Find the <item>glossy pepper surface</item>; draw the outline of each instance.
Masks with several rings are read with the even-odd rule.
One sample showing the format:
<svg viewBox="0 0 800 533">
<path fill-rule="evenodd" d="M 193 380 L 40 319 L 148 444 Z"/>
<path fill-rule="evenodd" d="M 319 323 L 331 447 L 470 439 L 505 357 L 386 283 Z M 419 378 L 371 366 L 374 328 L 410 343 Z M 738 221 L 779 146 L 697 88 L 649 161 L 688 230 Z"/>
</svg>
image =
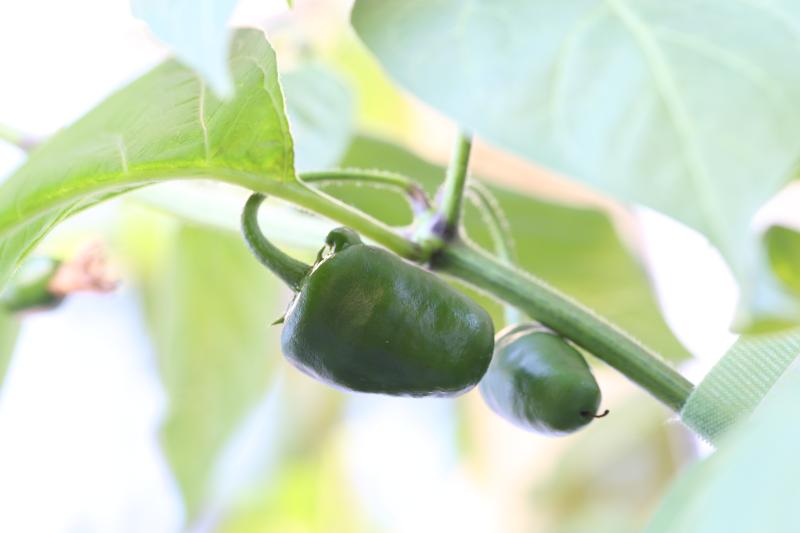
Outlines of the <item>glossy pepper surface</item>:
<svg viewBox="0 0 800 533">
<path fill-rule="evenodd" d="M 352 390 L 409 396 L 453 396 L 469 390 L 479 382 L 490 363 L 494 342 L 493 324 L 487 312 L 476 303 L 434 275 L 382 249 L 365 245 L 354 231 L 348 228 L 336 228 L 327 237 L 326 244 L 312 268 L 290 259 L 288 274 L 283 266 L 276 264 L 275 248 L 263 248 L 262 236 L 254 225 L 254 215 L 248 227 L 248 207 L 252 215 L 260 200 L 254 195 L 243 215 L 243 231 L 257 257 L 297 291 L 285 316 L 281 340 L 283 353 L 300 370 L 324 382 Z"/>
<path fill-rule="evenodd" d="M 569 433 L 587 424 L 595 417 L 601 401 L 601 395 L 599 387 L 582 355 L 559 336 L 536 324 L 520 324 L 505 329 L 497 335 L 493 359 L 489 369 L 479 385 L 483 398 L 493 411 L 515 424 L 529 430 L 554 435 Z"/>
</svg>

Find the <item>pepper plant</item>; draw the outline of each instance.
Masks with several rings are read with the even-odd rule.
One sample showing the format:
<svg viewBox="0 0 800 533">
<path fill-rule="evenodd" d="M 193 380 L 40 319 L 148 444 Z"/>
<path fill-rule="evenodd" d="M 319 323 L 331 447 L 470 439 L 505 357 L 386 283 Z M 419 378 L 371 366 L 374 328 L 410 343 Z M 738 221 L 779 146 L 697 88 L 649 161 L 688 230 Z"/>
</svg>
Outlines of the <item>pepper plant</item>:
<svg viewBox="0 0 800 533">
<path fill-rule="evenodd" d="M 652 522 L 652 531 L 731 531 L 772 520 L 770 531 L 790 530 L 791 498 L 766 491 L 746 506 L 731 506 L 753 480 L 775 488 L 796 469 L 788 443 L 795 442 L 797 415 L 787 406 L 797 399 L 793 361 L 800 351 L 800 305 L 797 296 L 796 233 L 780 226 L 758 234 L 751 225 L 755 212 L 792 180 L 800 151 L 799 80 L 796 43 L 800 13 L 788 2 L 730 4 L 716 0 L 664 4 L 642 0 L 601 2 L 356 0 L 350 18 L 356 33 L 394 82 L 451 119 L 460 128 L 444 175 L 420 163 L 392 169 L 390 148 L 366 137 L 355 140 L 339 165 L 319 168 L 302 154 L 316 141 L 303 129 L 302 87 L 328 84 L 323 71 L 309 69 L 305 86 L 291 75 L 279 76 L 276 55 L 262 30 L 224 30 L 233 3 L 208 0 L 211 10 L 159 11 L 157 3 L 139 0 L 132 6 L 177 54 L 108 98 L 100 105 L 32 150 L 25 164 L 0 185 L 0 279 L 10 312 L 21 307 L 16 295 L 40 289 L 46 304 L 54 295 L 39 278 L 31 286 L 19 270 L 46 235 L 63 220 L 108 199 L 170 180 L 216 180 L 254 194 L 243 211 L 243 235 L 259 259 L 297 292 L 283 323 L 283 351 L 298 367 L 320 380 L 353 390 L 415 396 L 461 394 L 478 384 L 493 411 L 527 428 L 554 433 L 572 431 L 603 415 L 599 389 L 584 359 L 584 353 L 613 368 L 680 417 L 699 436 L 720 449 L 681 478 Z M 707 236 L 727 261 L 742 291 L 734 329 L 743 335 L 705 380 L 694 385 L 671 364 L 687 355 L 658 318 L 651 329 L 630 316 L 606 316 L 605 304 L 583 294 L 571 295 L 531 271 L 539 249 L 525 239 L 527 223 L 557 221 L 556 210 L 537 221 L 516 220 L 503 212 L 512 202 L 537 203 L 481 183 L 468 172 L 474 136 L 593 187 L 620 201 L 648 206 L 675 218 Z M 345 227 L 331 231 L 313 266 L 280 252 L 262 233 L 256 210 L 266 196 Z M 397 191 L 413 217 L 399 225 L 392 210 L 370 210 L 372 198 Z M 303 95 L 304 101 L 330 106 L 335 89 Z M 10 352 L 13 324 L 2 317 L 0 349 Z M 32 141 L 10 129 L 1 129 L 0 136 L 28 150 Z M 181 31 L 193 17 L 203 17 L 215 32 Z M 636 269 L 614 288 L 645 282 Z M 514 325 L 494 341 L 492 320 Z M 489 315 L 482 307 L 500 303 L 506 313 Z M 740 466 L 747 461 L 764 466 L 755 474 Z M 378 188 L 334 190 L 347 184 Z M 710 504 L 698 510 L 698 493 Z M 268 228 L 274 216 L 260 218 Z"/>
</svg>

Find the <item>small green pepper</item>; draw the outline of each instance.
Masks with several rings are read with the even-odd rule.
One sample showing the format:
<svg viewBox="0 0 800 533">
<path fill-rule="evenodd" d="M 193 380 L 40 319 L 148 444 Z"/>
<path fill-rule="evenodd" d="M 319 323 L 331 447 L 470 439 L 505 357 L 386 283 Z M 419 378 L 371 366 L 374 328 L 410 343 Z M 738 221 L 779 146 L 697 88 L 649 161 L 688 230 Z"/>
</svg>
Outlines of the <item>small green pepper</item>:
<svg viewBox="0 0 800 533">
<path fill-rule="evenodd" d="M 492 320 L 484 309 L 433 274 L 407 262 L 387 251 L 363 244 L 359 236 L 348 227 L 332 230 L 313 267 L 288 257 L 265 238 L 258 227 L 256 213 L 264 195 L 256 194 L 249 199 L 242 216 L 243 234 L 257 258 L 295 290 L 296 294 L 285 316 L 281 340 L 283 353 L 297 368 L 321 381 L 351 390 L 409 396 L 454 396 L 467 391 L 479 382 L 489 365 L 494 344 Z"/>
<path fill-rule="evenodd" d="M 600 390 L 583 356 L 559 336 L 536 324 L 520 324 L 508 328 L 498 333 L 495 343 L 495 352 L 489 369 L 480 384 L 480 390 L 484 399 L 493 411 L 516 425 L 542 433 L 554 435 L 570 433 L 589 423 L 596 415 L 601 399 Z"/>
</svg>

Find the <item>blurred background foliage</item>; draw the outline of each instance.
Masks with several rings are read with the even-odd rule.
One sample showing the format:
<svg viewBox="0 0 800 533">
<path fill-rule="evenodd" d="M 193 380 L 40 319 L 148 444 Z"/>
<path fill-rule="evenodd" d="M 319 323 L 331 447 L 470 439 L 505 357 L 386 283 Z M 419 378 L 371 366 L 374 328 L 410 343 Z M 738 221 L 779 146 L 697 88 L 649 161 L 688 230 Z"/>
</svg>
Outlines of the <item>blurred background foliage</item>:
<svg viewBox="0 0 800 533">
<path fill-rule="evenodd" d="M 244 192 L 205 184 L 170 184 L 134 194 L 104 228 L 92 228 L 107 240 L 127 287 L 134 289 L 154 352 L 167 403 L 160 428 L 160 443 L 182 498 L 184 530 L 229 532 L 406 531 L 489 531 L 620 532 L 640 530 L 669 481 L 697 452 L 687 434 L 651 399 L 594 360 L 610 416 L 576 435 L 555 440 L 523 432 L 491 414 L 474 391 L 454 401 L 395 399 L 344 393 L 318 384 L 290 367 L 279 354 L 279 328 L 269 325 L 287 306 L 291 294 L 252 258 L 235 232 Z M 355 37 L 347 21 L 347 2 L 303 2 L 296 10 L 249 22 L 266 29 L 278 56 L 300 171 L 349 166 L 392 170 L 416 177 L 432 195 L 443 176 L 454 126 L 394 86 Z M 691 357 L 665 323 L 638 253 L 636 229 L 621 206 L 483 145 L 477 145 L 472 168 L 477 178 L 488 184 L 505 211 L 521 265 L 623 327 L 676 363 Z M 345 185 L 326 187 L 326 191 L 393 225 L 408 225 L 411 214 L 401 197 L 390 191 Z M 263 215 L 265 231 L 281 241 L 278 219 L 307 229 L 307 240 L 285 242 L 299 258 L 312 259 L 329 225 L 272 203 Z M 45 248 L 62 254 L 87 233 L 78 222 L 48 239 Z M 467 236 L 487 248 L 491 244 L 478 212 L 469 206 L 465 214 Z M 0 315 L 0 376 L 10 351 L 16 320 Z M 499 328 L 503 320 L 500 305 L 471 291 L 492 313 Z"/>
</svg>

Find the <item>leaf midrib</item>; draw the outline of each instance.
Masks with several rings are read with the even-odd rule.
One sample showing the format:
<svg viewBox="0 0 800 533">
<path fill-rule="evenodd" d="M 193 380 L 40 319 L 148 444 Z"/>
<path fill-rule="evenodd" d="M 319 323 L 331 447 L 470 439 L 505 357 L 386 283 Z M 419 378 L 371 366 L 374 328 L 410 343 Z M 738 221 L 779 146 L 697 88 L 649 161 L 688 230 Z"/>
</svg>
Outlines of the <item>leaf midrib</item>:
<svg viewBox="0 0 800 533">
<path fill-rule="evenodd" d="M 206 166 L 188 166 L 186 167 L 137 171 L 132 174 L 128 172 L 118 172 L 92 176 L 97 179 L 86 186 L 71 188 L 69 194 L 57 196 L 52 201 L 37 203 L 34 208 L 27 208 L 16 211 L 14 220 L 0 224 L 0 238 L 7 236 L 34 219 L 60 208 L 67 207 L 72 202 L 95 195 L 114 192 L 120 189 L 120 194 L 132 186 L 146 186 L 165 181 L 181 179 L 212 179 L 275 195 L 277 190 L 291 182 L 278 181 L 261 174 L 222 167 Z M 105 184 L 98 187 L 97 182 Z"/>
</svg>

